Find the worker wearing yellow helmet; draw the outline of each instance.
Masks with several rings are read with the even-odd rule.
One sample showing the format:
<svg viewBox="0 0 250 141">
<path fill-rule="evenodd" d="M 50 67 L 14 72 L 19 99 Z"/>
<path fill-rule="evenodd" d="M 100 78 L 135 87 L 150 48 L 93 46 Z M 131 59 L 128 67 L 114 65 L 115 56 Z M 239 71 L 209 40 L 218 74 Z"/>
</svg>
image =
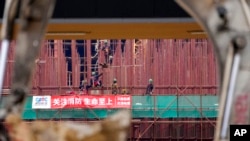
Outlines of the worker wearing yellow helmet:
<svg viewBox="0 0 250 141">
<path fill-rule="evenodd" d="M 118 88 L 117 79 L 115 78 L 113 79 L 112 88 L 112 94 L 117 94 L 118 92 Z"/>
<path fill-rule="evenodd" d="M 153 93 L 153 87 L 154 89 L 153 83 L 153 79 L 150 78 L 148 81 L 148 83 L 146 91 L 146 95 L 152 95 Z"/>
</svg>

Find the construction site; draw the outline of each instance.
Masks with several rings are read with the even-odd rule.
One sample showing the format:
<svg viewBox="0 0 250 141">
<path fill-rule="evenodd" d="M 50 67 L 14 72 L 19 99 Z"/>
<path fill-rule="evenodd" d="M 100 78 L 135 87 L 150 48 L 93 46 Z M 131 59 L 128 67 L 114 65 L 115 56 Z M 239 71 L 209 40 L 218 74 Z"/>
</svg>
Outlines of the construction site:
<svg viewBox="0 0 250 141">
<path fill-rule="evenodd" d="M 218 86 L 216 61 L 211 42 L 206 39 L 152 39 L 104 40 L 47 40 L 43 42 L 39 56 L 36 61 L 36 68 L 33 75 L 32 84 L 32 90 L 26 102 L 23 117 L 27 122 L 40 119 L 45 120 L 53 120 L 57 121 L 72 120 L 76 122 L 84 122 L 100 120 L 110 115 L 120 108 L 99 108 L 89 108 L 47 109 L 32 109 L 32 96 L 54 95 L 90 95 L 95 96 L 112 95 L 111 86 L 114 78 L 116 78 L 119 86 L 117 95 L 127 95 L 131 96 L 131 112 L 133 117 L 128 140 L 213 140 L 215 130 L 216 118 L 218 106 L 217 86 Z M 13 54 L 15 51 L 15 42 L 12 42 L 8 57 L 8 61 L 3 90 L 4 96 L 8 96 L 11 84 L 11 80 L 13 65 Z M 102 87 L 90 88 L 89 91 L 78 89 L 82 82 L 90 83 L 91 73 L 93 72 L 103 73 L 101 78 L 102 82 Z M 105 62 L 105 56 L 104 51 L 96 49 L 97 45 L 103 46 L 106 41 L 112 49 L 112 60 L 106 68 L 98 65 Z M 153 80 L 154 89 L 151 95 L 146 94 L 146 89 L 149 79 Z"/>
<path fill-rule="evenodd" d="M 0 63 L 0 141 L 42 141 L 47 140 L 70 141 L 168 141 L 228 141 L 238 138 L 236 133 L 246 125 L 250 128 L 249 123 L 250 66 L 249 62 L 250 42 L 249 32 L 250 28 L 249 8 L 250 0 L 217 0 L 177 0 L 173 1 L 159 0 L 134 1 L 128 0 L 119 1 L 115 0 L 76 0 L 72 1 L 64 0 L 57 1 L 53 0 L 7 0 L 0 2 L 0 28 L 1 32 Z M 239 134 L 241 140 L 245 137 L 249 138 L 249 133 L 244 128 L 244 135 Z"/>
</svg>

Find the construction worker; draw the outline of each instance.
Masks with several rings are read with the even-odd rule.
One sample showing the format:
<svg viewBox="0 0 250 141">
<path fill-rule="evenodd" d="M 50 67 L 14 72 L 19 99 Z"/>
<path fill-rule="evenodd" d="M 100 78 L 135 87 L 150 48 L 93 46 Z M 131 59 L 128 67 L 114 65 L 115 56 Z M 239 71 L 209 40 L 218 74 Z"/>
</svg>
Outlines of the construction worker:
<svg viewBox="0 0 250 141">
<path fill-rule="evenodd" d="M 153 80 L 151 79 L 150 78 L 148 82 L 149 82 L 148 86 L 147 84 L 146 95 L 152 95 L 154 86 L 153 85 Z"/>
<path fill-rule="evenodd" d="M 85 88 L 85 84 L 83 79 L 82 82 L 81 82 L 79 87 L 80 91 L 83 91 Z"/>
<path fill-rule="evenodd" d="M 92 76 L 90 81 L 90 85 L 93 87 L 102 87 L 102 82 L 103 81 L 99 80 L 99 77 L 103 75 L 103 73 L 102 73 L 98 75 L 97 76 L 96 72 L 92 72 Z"/>
<path fill-rule="evenodd" d="M 82 82 L 81 82 L 79 87 L 80 91 L 84 94 L 86 94 L 88 89 L 87 80 L 82 80 Z"/>
<path fill-rule="evenodd" d="M 117 79 L 115 77 L 112 84 L 112 94 L 117 94 L 118 92 L 118 88 Z"/>
<path fill-rule="evenodd" d="M 112 55 L 110 45 L 109 47 L 108 42 L 106 39 L 104 42 L 104 46 L 102 48 L 103 52 L 104 50 L 105 62 L 107 64 L 109 64 L 111 59 L 112 59 L 113 56 Z"/>
</svg>

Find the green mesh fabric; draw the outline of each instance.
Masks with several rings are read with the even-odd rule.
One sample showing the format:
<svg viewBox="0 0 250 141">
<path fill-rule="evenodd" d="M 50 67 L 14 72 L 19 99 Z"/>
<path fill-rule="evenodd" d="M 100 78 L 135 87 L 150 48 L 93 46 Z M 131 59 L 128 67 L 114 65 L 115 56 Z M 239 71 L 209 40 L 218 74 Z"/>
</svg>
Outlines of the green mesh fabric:
<svg viewBox="0 0 250 141">
<path fill-rule="evenodd" d="M 216 118 L 217 114 L 218 102 L 218 96 L 210 96 L 212 95 L 204 96 L 183 96 L 167 95 L 162 96 L 132 96 L 132 103 L 131 112 L 133 118 L 200 118 L 204 117 L 211 118 Z M 36 109 L 32 109 L 32 96 L 28 96 L 24 106 L 24 110 L 22 115 L 23 119 L 31 120 L 36 119 L 79 119 L 100 119 L 105 118 L 110 115 L 114 113 L 120 109 L 58 109 L 54 110 Z M 0 105 L 2 108 L 5 103 L 7 96 L 4 96 Z"/>
</svg>

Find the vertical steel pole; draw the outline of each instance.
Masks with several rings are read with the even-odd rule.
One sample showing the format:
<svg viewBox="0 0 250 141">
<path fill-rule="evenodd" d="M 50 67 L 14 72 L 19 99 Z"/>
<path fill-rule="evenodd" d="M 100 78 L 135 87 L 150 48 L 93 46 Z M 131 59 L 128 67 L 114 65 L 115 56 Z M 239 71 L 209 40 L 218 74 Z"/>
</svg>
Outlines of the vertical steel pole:
<svg viewBox="0 0 250 141">
<path fill-rule="evenodd" d="M 0 100 L 2 95 L 2 90 L 4 81 L 4 77 L 7 64 L 6 66 L 6 63 L 8 54 L 9 46 L 9 41 L 5 39 L 2 41 L 2 43 L 0 55 Z"/>
<path fill-rule="evenodd" d="M 238 53 L 236 53 L 233 59 L 233 63 L 231 75 L 229 86 L 228 94 L 227 99 L 225 106 L 224 119 L 222 123 L 221 136 L 222 139 L 225 139 L 227 136 L 228 130 L 230 114 L 231 110 L 230 112 L 232 106 L 233 96 L 235 89 L 236 80 L 239 68 L 240 62 L 240 54 Z"/>
<path fill-rule="evenodd" d="M 92 67 L 91 62 L 92 61 L 91 58 L 91 40 L 87 40 L 86 43 L 86 48 L 87 54 L 86 52 L 87 57 L 86 55 L 87 63 L 87 67 L 88 65 L 87 70 L 87 79 L 89 82 L 91 75 L 92 70 L 91 67 Z"/>
<path fill-rule="evenodd" d="M 5 5 L 4 13 L 3 18 L 3 24 L 1 33 L 2 43 L 0 55 L 0 99 L 1 99 L 3 83 L 4 82 L 4 78 L 6 66 L 6 64 L 8 53 L 10 41 L 12 39 L 13 35 L 14 24 L 15 18 L 17 11 L 17 5 L 19 1 L 20 0 L 6 0 Z"/>
<path fill-rule="evenodd" d="M 71 50 L 71 56 L 72 66 L 71 64 L 72 68 L 72 88 L 77 87 L 78 84 L 79 86 L 78 82 L 79 83 L 78 79 L 79 81 L 79 77 L 77 72 L 78 72 L 77 68 L 78 70 L 77 65 L 78 65 L 77 62 L 77 57 L 78 53 L 77 55 L 76 44 L 76 40 L 72 40 L 71 43 L 71 48 L 70 46 Z"/>
</svg>

